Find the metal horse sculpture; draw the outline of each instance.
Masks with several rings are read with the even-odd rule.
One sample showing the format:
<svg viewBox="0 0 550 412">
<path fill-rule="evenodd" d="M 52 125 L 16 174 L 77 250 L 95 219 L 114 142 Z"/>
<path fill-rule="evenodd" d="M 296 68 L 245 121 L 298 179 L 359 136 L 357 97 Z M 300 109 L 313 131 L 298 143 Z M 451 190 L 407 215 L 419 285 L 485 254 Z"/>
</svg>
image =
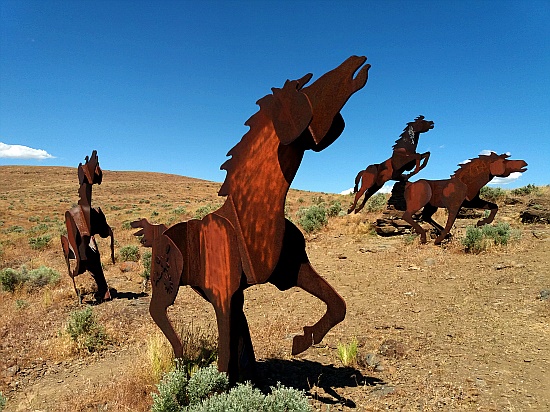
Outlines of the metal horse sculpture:
<svg viewBox="0 0 550 412">
<path fill-rule="evenodd" d="M 522 172 L 526 170 L 527 163 L 522 160 L 507 160 L 508 155 L 492 153 L 489 155 L 481 155 L 462 165 L 448 180 L 427 180 L 423 179 L 412 183 L 407 183 L 405 190 L 406 210 L 402 218 L 412 225 L 421 238 L 421 243 L 426 243 L 426 231 L 412 218 L 413 214 L 422 208 L 422 220 L 432 225 L 439 233 L 434 243 L 439 245 L 450 231 L 458 213 L 461 207 L 491 210 L 489 216 L 477 222 L 477 226 L 492 223 L 499 207 L 491 202 L 479 198 L 480 189 L 495 177 L 506 177 L 515 172 Z M 431 218 L 440 206 L 447 209 L 448 217 L 445 229 Z"/>
<path fill-rule="evenodd" d="M 67 236 L 61 236 L 61 243 L 69 274 L 72 279 L 75 291 L 80 299 L 74 278 L 88 270 L 96 282 L 98 289 L 95 296 L 98 301 L 106 300 L 111 298 L 107 283 L 102 269 L 98 247 L 93 235 L 98 235 L 104 238 L 111 236 L 111 258 L 114 264 L 114 238 L 113 231 L 107 223 L 105 215 L 100 208 L 92 208 L 91 205 L 93 184 L 102 184 L 102 171 L 99 166 L 97 151 L 93 150 L 91 158 L 86 157 L 84 166 L 81 162 L 78 167 L 78 175 L 80 186 L 78 193 L 80 197 L 78 205 L 65 213 L 65 220 L 67 231 Z M 70 263 L 71 258 L 77 262 L 72 271 Z"/>
<path fill-rule="evenodd" d="M 142 243 L 153 247 L 151 277 L 152 293 L 149 313 L 171 343 L 176 357 L 182 357 L 182 344 L 166 314 L 167 307 L 173 304 L 180 285 L 189 285 L 213 305 L 216 314 L 219 337 L 218 369 L 228 373 L 231 382 L 254 377 L 255 358 L 247 322 L 243 309 L 245 289 L 250 285 L 270 282 L 283 291 L 296 285 L 327 303 L 327 311 L 317 323 L 303 328 L 303 335 L 294 336 L 292 354 L 298 354 L 320 341 L 332 327 L 344 319 L 346 310 L 345 302 L 338 294 L 310 265 L 305 249 L 305 240 L 299 229 L 284 217 L 284 206 L 287 193 L 306 150 L 320 151 L 330 145 L 344 130 L 344 121 L 339 112 L 352 94 L 363 87 L 367 81 L 370 65 L 365 65 L 366 57 L 353 56 L 305 88 L 313 74 L 308 74 L 299 80 L 287 81 L 282 88 L 272 88 L 273 93 L 257 101 L 261 109 L 245 123 L 251 128 L 227 155 L 232 157 L 220 167 L 228 172 L 219 192 L 219 196 L 228 196 L 223 206 L 200 220 L 191 220 L 177 224 L 165 230 L 162 225 L 151 225 L 145 220 L 133 222 L 133 226 L 143 228 L 135 235 L 144 235 Z"/>
<path fill-rule="evenodd" d="M 420 154 L 416 153 L 416 149 L 419 141 L 420 134 L 428 131 L 434 127 L 434 122 L 430 121 L 424 120 L 424 116 L 418 116 L 413 122 L 409 122 L 393 147 L 392 157 L 382 163 L 370 165 L 364 170 L 360 171 L 356 176 L 354 189 L 355 197 L 353 204 L 348 210 L 348 214 L 354 211 L 357 213 L 364 207 L 369 198 L 375 194 L 387 181 L 392 180 L 398 181 L 407 179 L 416 174 L 426 166 L 431 152 L 427 152 Z M 363 194 L 366 194 L 360 206 L 356 208 L 357 203 Z M 402 174 L 406 171 L 411 171 L 414 166 L 414 171 L 408 174 Z M 360 180 L 362 188 L 358 189 Z"/>
</svg>

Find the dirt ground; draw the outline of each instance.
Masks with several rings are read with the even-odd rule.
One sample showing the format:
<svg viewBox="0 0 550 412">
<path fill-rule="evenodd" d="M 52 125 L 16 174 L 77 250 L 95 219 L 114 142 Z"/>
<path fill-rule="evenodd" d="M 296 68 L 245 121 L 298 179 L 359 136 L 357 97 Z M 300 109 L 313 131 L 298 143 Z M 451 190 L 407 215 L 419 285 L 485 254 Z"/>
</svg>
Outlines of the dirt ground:
<svg viewBox="0 0 550 412">
<path fill-rule="evenodd" d="M 307 391 L 315 411 L 375 411 L 392 409 L 405 411 L 466 410 L 495 411 L 550 411 L 550 227 L 542 224 L 520 224 L 519 215 L 530 199 L 520 199 L 516 204 L 502 204 L 495 222 L 507 222 L 522 235 L 518 241 L 477 254 L 465 253 L 460 241 L 472 220 L 457 220 L 452 239 L 442 246 L 422 245 L 410 236 L 380 237 L 374 234 L 370 224 L 378 215 L 363 213 L 332 218 L 326 228 L 307 238 L 307 250 L 312 265 L 347 302 L 347 318 L 329 332 L 320 344 L 295 357 L 290 355 L 293 337 L 323 316 L 325 304 L 298 288 L 283 292 L 268 284 L 250 287 L 245 293 L 245 309 L 258 362 L 258 383 L 262 388 L 280 383 Z M 147 347 L 152 335 L 159 334 L 147 311 L 151 291 L 142 289 L 141 263 L 117 261 L 114 266 L 108 259 L 108 239 L 99 241 L 108 285 L 118 292 L 115 299 L 92 307 L 111 340 L 106 350 L 91 355 L 77 351 L 63 332 L 70 313 L 81 308 L 76 300 L 58 240 L 63 227 L 63 213 L 78 201 L 76 168 L 0 167 L 0 269 L 25 265 L 29 270 L 45 264 L 61 273 L 61 282 L 37 291 L 0 292 L 0 390 L 7 399 L 6 411 L 148 411 L 156 384 L 148 377 Z M 223 200 L 215 195 L 220 184 L 171 175 L 104 171 L 103 184 L 94 188 L 92 206 L 101 207 L 115 232 L 117 252 L 124 245 L 139 245 L 127 223 L 141 216 L 165 224 L 190 218 L 200 206 L 220 204 Z M 189 288 L 183 287 L 168 315 L 178 323 L 214 331 L 215 319 L 212 307 Z M 290 191 L 287 204 L 289 216 L 318 200 L 341 201 L 346 210 L 351 197 L 296 191 Z M 32 250 L 27 242 L 38 222 L 47 223 L 53 241 L 43 250 Z M 355 338 L 359 346 L 356 363 L 344 367 L 338 356 L 338 344 L 349 345 Z M 77 277 L 77 285 L 86 292 L 93 284 L 88 274 Z"/>
</svg>

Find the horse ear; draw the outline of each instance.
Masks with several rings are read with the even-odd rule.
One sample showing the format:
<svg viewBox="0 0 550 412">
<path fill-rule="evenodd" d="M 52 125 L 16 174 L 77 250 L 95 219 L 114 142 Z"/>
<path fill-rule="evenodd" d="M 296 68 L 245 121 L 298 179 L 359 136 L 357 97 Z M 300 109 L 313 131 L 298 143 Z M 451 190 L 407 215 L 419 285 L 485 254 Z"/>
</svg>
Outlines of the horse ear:
<svg viewBox="0 0 550 412">
<path fill-rule="evenodd" d="M 274 129 L 282 144 L 289 144 L 302 134 L 309 125 L 312 119 L 312 108 L 307 96 L 298 89 L 304 85 L 297 81 L 287 81 L 282 89 L 272 88 L 273 96 L 271 108 L 271 116 Z"/>
<path fill-rule="evenodd" d="M 505 160 L 501 158 L 490 164 L 490 173 L 495 176 L 499 176 L 504 174 L 506 170 L 505 165 Z"/>
</svg>

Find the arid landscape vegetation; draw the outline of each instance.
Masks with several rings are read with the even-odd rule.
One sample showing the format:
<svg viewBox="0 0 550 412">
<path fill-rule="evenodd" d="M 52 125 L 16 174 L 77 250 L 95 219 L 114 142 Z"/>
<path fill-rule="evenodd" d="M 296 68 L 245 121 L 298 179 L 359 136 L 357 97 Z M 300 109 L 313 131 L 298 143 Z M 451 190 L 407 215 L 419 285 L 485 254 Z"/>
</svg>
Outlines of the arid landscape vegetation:
<svg viewBox="0 0 550 412">
<path fill-rule="evenodd" d="M 330 218 L 318 227 L 308 227 L 312 219 L 300 221 L 306 235 L 308 256 L 314 268 L 342 295 L 347 305 L 346 319 L 330 331 L 320 344 L 295 357 L 291 356 L 292 338 L 324 314 L 324 303 L 297 288 L 282 293 L 270 284 L 249 287 L 245 293 L 245 307 L 258 364 L 258 387 L 265 389 L 278 383 L 305 391 L 314 411 L 441 411 L 469 410 L 492 411 L 550 411 L 550 233 L 548 219 L 550 188 L 528 186 L 525 190 L 489 192 L 501 207 L 493 224 L 507 227 L 507 237 L 504 242 L 470 243 L 468 229 L 477 219 L 458 218 L 451 238 L 441 246 L 423 245 L 409 231 L 389 237 L 376 234 L 376 221 L 386 216 L 374 203 L 359 214 L 345 215 L 353 197 L 349 196 L 291 190 L 286 203 L 286 216 L 298 223 L 308 209 L 321 208 Z M 203 215 L 224 203 L 216 194 L 221 184 L 179 176 L 154 173 L 105 171 L 101 186 L 94 186 L 92 206 L 101 207 L 114 231 L 116 264 L 109 260 L 109 239 L 97 239 L 106 278 L 114 299 L 96 305 L 93 299 L 94 283 L 88 273 L 75 278 L 84 302 L 79 305 L 64 259 L 59 238 L 65 231 L 64 213 L 78 201 L 78 182 L 76 168 L 0 166 L 0 270 L 3 274 L 0 295 L 0 390 L 7 411 L 149 411 L 163 368 L 162 353 L 170 353 L 169 345 L 148 314 L 150 288 L 145 281 L 147 249 L 141 246 L 129 223 L 140 218 L 168 225 Z M 189 341 L 216 342 L 215 316 L 212 307 L 188 287 L 183 287 L 168 314 Z M 85 312 L 92 318 L 84 335 L 75 329 Z M 446 213 L 440 210 L 435 218 L 443 224 Z"/>
</svg>

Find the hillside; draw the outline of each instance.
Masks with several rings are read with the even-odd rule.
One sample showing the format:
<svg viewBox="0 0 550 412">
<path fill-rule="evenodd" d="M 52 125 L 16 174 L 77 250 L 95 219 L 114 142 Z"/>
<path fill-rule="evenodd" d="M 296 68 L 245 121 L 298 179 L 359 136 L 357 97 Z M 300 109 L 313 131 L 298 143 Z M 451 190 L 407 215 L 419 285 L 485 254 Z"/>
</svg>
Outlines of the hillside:
<svg viewBox="0 0 550 412">
<path fill-rule="evenodd" d="M 322 342 L 295 358 L 290 355 L 293 336 L 324 314 L 324 304 L 296 287 L 284 293 L 269 285 L 252 286 L 245 293 L 245 307 L 264 387 L 280 383 L 306 390 L 315 410 L 373 411 L 391 409 L 408 410 L 460 410 L 550 410 L 550 299 L 545 298 L 550 288 L 550 229 L 544 224 L 521 224 L 519 216 L 529 205 L 550 205 L 550 192 L 546 186 L 536 194 L 503 198 L 495 222 L 507 222 L 520 235 L 515 242 L 476 254 L 465 253 L 460 241 L 472 219 L 457 220 L 453 238 L 442 246 L 421 245 L 411 236 L 378 237 L 371 226 L 381 212 L 333 217 L 324 229 L 306 236 L 308 254 L 313 267 L 342 295 L 347 305 L 347 318 L 328 333 Z M 98 241 L 106 278 L 116 299 L 92 306 L 93 281 L 87 273 L 76 278 L 78 287 L 85 295 L 85 305 L 78 304 L 58 240 L 64 229 L 64 212 L 78 202 L 76 168 L 0 166 L 0 269 L 25 267 L 29 271 L 44 265 L 61 273 L 60 282 L 39 289 L 19 288 L 13 293 L 0 291 L 0 390 L 7 399 L 6 411 L 147 411 L 157 382 L 152 376 L 148 351 L 160 334 L 148 314 L 149 288 L 144 289 L 141 262 L 122 262 L 119 251 L 126 245 L 140 246 L 128 223 L 143 216 L 153 222 L 173 224 L 217 207 L 225 200 L 216 195 L 220 184 L 174 175 L 153 173 L 104 171 L 103 184 L 94 187 L 92 206 L 101 207 L 115 233 L 117 262 L 110 263 L 108 238 Z M 76 348 L 65 332 L 71 313 L 89 305 L 108 336 L 106 349 L 90 354 Z M 215 333 L 215 319 L 212 307 L 188 288 L 182 288 L 169 315 L 183 328 Z M 311 204 L 340 202 L 346 210 L 352 197 L 290 190 L 285 213 L 296 221 L 296 211 Z M 358 362 L 345 367 L 338 356 L 337 346 L 357 339 Z M 28 240 L 41 236 L 52 237 L 45 246 L 35 250 Z M 444 213 L 435 216 L 443 222 Z"/>
</svg>

